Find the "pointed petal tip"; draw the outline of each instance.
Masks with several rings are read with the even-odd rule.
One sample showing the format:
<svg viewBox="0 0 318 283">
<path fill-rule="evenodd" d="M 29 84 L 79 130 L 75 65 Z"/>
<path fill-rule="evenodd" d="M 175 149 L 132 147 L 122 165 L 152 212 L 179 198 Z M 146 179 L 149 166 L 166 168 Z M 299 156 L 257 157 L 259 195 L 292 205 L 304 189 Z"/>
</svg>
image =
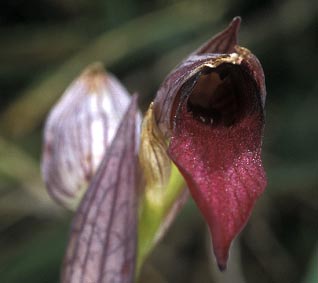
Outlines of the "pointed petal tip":
<svg viewBox="0 0 318 283">
<path fill-rule="evenodd" d="M 230 53 L 235 51 L 234 47 L 237 45 L 238 41 L 238 34 L 240 26 L 241 21 L 241 17 L 237 16 L 236 16 L 224 30 L 217 34 L 204 44 L 195 51 L 192 55 L 200 55 L 210 53 Z"/>
<path fill-rule="evenodd" d="M 137 107 L 138 103 L 138 97 L 139 97 L 138 93 L 133 93 L 132 97 L 131 98 L 131 104 L 134 106 L 132 107 Z"/>
<path fill-rule="evenodd" d="M 240 23 L 241 25 L 242 20 L 240 16 L 237 16 L 233 18 L 230 24 L 231 27 L 233 27 L 238 30 L 240 27 Z"/>
<path fill-rule="evenodd" d="M 230 244 L 229 245 L 225 245 L 219 246 L 220 243 L 215 242 L 215 239 L 214 241 L 212 237 L 212 242 L 213 252 L 218 267 L 221 272 L 225 271 L 227 268 L 227 264 L 229 256 Z M 211 238 L 212 236 L 212 232 L 210 228 L 210 232 Z"/>
<path fill-rule="evenodd" d="M 222 272 L 226 271 L 227 265 L 226 263 L 218 263 L 218 267 L 221 272 Z"/>
<path fill-rule="evenodd" d="M 126 111 L 125 117 L 126 116 L 130 116 L 135 117 L 136 114 L 137 116 L 138 110 L 138 95 L 139 94 L 135 93 L 130 97 L 130 102 Z"/>
<path fill-rule="evenodd" d="M 231 33 L 233 34 L 233 38 L 234 37 L 236 42 L 239 40 L 237 39 L 241 23 L 242 20 L 240 16 L 237 16 L 233 18 L 229 25 L 227 29 Z"/>
<path fill-rule="evenodd" d="M 140 119 L 141 120 L 140 116 L 139 118 L 138 105 L 138 101 L 139 95 L 136 93 L 134 93 L 131 97 L 130 105 L 129 107 L 130 111 L 134 114 L 132 115 L 136 115 L 138 116 L 137 121 L 137 123 L 141 123 L 142 122 L 138 120 Z M 139 135 L 139 130 L 137 131 L 138 133 Z"/>
</svg>

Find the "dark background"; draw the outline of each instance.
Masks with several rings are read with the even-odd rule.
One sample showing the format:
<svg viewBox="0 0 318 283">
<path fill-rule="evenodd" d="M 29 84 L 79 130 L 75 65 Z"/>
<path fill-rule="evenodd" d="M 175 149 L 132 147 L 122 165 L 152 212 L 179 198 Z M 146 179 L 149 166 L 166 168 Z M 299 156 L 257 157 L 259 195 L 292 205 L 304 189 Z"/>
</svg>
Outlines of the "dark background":
<svg viewBox="0 0 318 283">
<path fill-rule="evenodd" d="M 68 235 L 69 226 L 72 215 L 54 205 L 47 195 L 41 179 L 39 166 L 42 130 L 46 114 L 71 81 L 90 63 L 99 60 L 124 83 L 131 93 L 137 91 L 140 95 L 140 107 L 145 110 L 165 76 L 185 55 L 227 25 L 234 16 L 239 15 L 243 18 L 240 36 L 240 44 L 249 48 L 262 62 L 266 77 L 267 89 L 267 122 L 264 143 L 264 160 L 269 182 L 267 190 L 257 204 L 250 221 L 233 246 L 228 270 L 224 275 L 216 271 L 206 227 L 193 202 L 188 203 L 163 241 L 156 249 L 146 264 L 142 274 L 141 282 L 176 282 L 291 283 L 296 282 L 317 283 L 318 223 L 318 152 L 317 7 L 317 1 L 285 0 L 281 1 L 227 0 L 223 1 L 183 0 L 174 1 L 90 0 L 12 0 L 0 2 L 0 279 L 2 283 L 38 282 L 45 283 L 58 282 L 60 267 Z"/>
</svg>

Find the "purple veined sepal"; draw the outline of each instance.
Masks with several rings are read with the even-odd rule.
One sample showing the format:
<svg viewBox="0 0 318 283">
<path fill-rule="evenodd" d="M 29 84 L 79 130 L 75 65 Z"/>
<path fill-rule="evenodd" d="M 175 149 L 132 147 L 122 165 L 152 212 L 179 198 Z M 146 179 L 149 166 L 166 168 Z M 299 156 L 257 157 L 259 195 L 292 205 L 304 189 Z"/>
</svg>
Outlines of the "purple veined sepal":
<svg viewBox="0 0 318 283">
<path fill-rule="evenodd" d="M 119 124 L 131 100 L 129 93 L 114 76 L 106 72 L 100 63 L 95 63 L 86 68 L 80 76 L 71 84 L 51 111 L 46 122 L 44 133 L 44 143 L 42 161 L 42 173 L 44 180 L 49 192 L 53 199 L 67 208 L 75 210 L 90 181 L 94 175 L 109 145 L 113 139 Z"/>
<path fill-rule="evenodd" d="M 102 161 L 74 217 L 69 241 L 66 254 L 64 259 L 61 283 L 90 283 L 114 282 L 129 283 L 134 282 L 135 270 L 137 235 L 137 188 L 138 184 L 137 175 L 138 165 L 136 135 L 136 125 L 139 121 L 137 106 L 137 97 L 134 96 L 130 105 L 120 124 L 118 131 Z"/>
<path fill-rule="evenodd" d="M 266 179 L 261 159 L 261 149 L 264 125 L 265 83 L 263 71 L 258 59 L 247 49 L 237 45 L 237 37 L 240 21 L 239 17 L 234 19 L 228 28 L 218 34 L 183 61 L 177 68 L 170 73 L 160 88 L 154 101 L 155 120 L 162 134 L 168 141 L 168 154 L 182 174 L 186 181 L 192 196 L 208 224 L 211 234 L 214 252 L 219 266 L 221 270 L 225 269 L 231 243 L 245 225 L 256 201 L 266 187 Z"/>
</svg>

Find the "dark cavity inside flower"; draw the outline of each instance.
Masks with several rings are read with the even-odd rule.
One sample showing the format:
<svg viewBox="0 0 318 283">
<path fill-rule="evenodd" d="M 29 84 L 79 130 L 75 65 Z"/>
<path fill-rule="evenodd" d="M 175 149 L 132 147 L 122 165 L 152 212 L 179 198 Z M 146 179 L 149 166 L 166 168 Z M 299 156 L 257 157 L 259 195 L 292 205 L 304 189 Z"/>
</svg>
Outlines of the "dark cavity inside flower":
<svg viewBox="0 0 318 283">
<path fill-rule="evenodd" d="M 200 73 L 198 78 L 193 78 L 196 82 L 187 102 L 187 111 L 192 113 L 193 117 L 206 125 L 214 127 L 229 127 L 242 120 L 244 116 L 256 110 L 254 106 L 255 104 L 248 96 L 249 92 L 256 93 L 256 88 L 255 84 L 246 71 L 242 68 L 236 65 L 225 63 L 214 69 L 207 67 Z"/>
</svg>

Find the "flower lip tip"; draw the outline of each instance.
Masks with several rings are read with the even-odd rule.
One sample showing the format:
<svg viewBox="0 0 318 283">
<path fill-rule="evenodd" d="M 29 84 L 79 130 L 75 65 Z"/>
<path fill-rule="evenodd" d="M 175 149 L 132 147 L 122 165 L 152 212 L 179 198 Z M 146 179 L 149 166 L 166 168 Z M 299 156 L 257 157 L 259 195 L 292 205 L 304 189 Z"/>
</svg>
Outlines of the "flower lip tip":
<svg viewBox="0 0 318 283">
<path fill-rule="evenodd" d="M 225 263 L 219 263 L 217 264 L 220 271 L 222 272 L 226 271 L 227 267 L 227 264 Z"/>
</svg>

